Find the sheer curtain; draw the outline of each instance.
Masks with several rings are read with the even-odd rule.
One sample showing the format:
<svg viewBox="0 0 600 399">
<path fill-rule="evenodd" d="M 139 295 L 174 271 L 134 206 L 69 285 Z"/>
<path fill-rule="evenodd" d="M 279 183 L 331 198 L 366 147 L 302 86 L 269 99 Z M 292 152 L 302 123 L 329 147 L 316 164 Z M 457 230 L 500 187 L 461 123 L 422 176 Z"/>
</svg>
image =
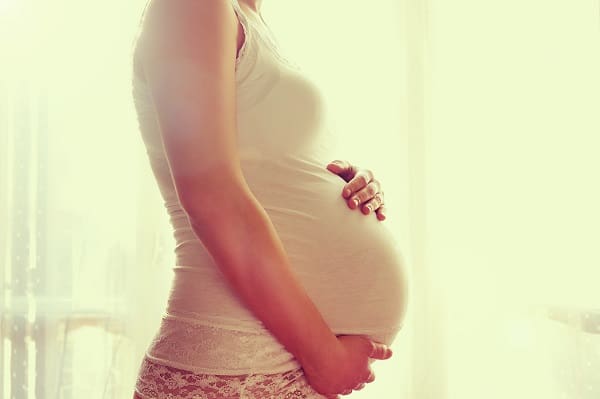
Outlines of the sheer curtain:
<svg viewBox="0 0 600 399">
<path fill-rule="evenodd" d="M 476 397 L 499 398 L 600 398 L 600 276 L 598 246 L 600 239 L 600 221 L 598 180 L 600 139 L 600 77 L 600 13 L 598 1 L 480 1 L 458 0 L 451 2 L 432 0 L 428 3 L 425 54 L 425 155 L 427 234 L 426 264 L 446 287 L 444 332 L 446 397 L 455 398 Z M 422 397 L 441 397 L 429 392 Z"/>
<path fill-rule="evenodd" d="M 600 329 L 599 260 L 600 225 L 598 175 L 600 80 L 600 14 L 598 1 L 454 1 L 380 0 L 368 3 L 336 0 L 292 2 L 264 1 L 263 14 L 286 48 L 324 89 L 338 139 L 339 157 L 373 170 L 385 192 L 389 226 L 398 236 L 409 264 L 412 297 L 406 325 L 393 346 L 393 359 L 373 364 L 378 380 L 350 397 L 437 399 L 505 398 L 588 399 L 600 396 Z M 130 90 L 132 44 L 146 0 L 89 2 L 25 0 L 0 0 L 0 336 L 0 396 L 4 398 L 130 398 L 140 360 L 160 320 L 170 283 L 174 241 L 139 135 Z"/>
</svg>

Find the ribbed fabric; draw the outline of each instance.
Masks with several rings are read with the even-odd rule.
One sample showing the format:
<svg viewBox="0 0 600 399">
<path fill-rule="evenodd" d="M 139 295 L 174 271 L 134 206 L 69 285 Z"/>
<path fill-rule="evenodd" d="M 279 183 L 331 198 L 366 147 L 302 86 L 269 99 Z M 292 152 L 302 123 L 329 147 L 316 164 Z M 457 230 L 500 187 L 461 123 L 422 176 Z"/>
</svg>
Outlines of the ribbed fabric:
<svg viewBox="0 0 600 399">
<path fill-rule="evenodd" d="M 250 188 L 271 219 L 290 259 L 293 271 L 336 334 L 366 334 L 390 344 L 402 325 L 408 299 L 408 287 L 403 257 L 390 229 L 373 215 L 363 215 L 359 210 L 350 210 L 341 195 L 345 180 L 326 169 L 326 165 L 334 159 L 335 140 L 327 124 L 326 101 L 318 86 L 294 63 L 282 54 L 272 33 L 254 13 L 246 14 L 235 0 L 230 1 L 245 32 L 245 41 L 235 60 L 238 146 L 243 174 Z M 134 74 L 132 89 L 140 130 L 150 163 L 170 219 L 176 244 L 174 274 L 163 324 L 147 352 L 153 361 L 191 371 L 221 374 L 234 374 L 256 372 L 280 372 L 298 368 L 299 364 L 251 312 L 228 284 L 218 266 L 193 232 L 189 221 L 178 200 L 163 147 L 155 110 L 149 90 L 144 81 Z M 249 348 L 262 348 L 255 357 L 215 356 L 216 351 L 237 351 L 242 343 Z M 217 344 L 214 340 L 214 328 L 223 328 L 222 340 Z M 212 326 L 213 330 L 199 329 L 199 325 Z"/>
</svg>

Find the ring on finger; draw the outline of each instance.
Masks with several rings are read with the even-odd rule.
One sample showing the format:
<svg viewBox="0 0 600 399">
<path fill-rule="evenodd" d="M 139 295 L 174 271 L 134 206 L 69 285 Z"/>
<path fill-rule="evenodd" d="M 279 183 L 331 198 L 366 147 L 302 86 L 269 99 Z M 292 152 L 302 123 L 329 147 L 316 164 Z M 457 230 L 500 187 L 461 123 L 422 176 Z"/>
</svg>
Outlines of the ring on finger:
<svg viewBox="0 0 600 399">
<path fill-rule="evenodd" d="M 374 211 L 382 205 L 383 203 L 382 199 L 379 193 L 376 193 L 373 197 L 373 198 L 368 201 L 366 206 L 370 209 L 368 210 Z"/>
</svg>

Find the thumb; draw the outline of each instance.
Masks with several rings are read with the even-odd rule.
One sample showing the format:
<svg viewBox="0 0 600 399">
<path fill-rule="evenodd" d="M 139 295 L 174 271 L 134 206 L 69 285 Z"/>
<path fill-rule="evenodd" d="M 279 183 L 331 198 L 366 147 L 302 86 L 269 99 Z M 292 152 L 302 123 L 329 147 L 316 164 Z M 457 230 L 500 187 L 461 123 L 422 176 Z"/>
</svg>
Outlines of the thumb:
<svg viewBox="0 0 600 399">
<path fill-rule="evenodd" d="M 349 168 L 350 166 L 346 161 L 336 160 L 334 160 L 327 165 L 327 169 L 334 173 L 340 173 Z"/>
<path fill-rule="evenodd" d="M 392 352 L 391 350 L 387 345 L 383 344 L 373 341 L 371 341 L 371 346 L 370 353 L 369 357 L 376 359 L 383 360 L 390 358 L 392 356 Z"/>
</svg>

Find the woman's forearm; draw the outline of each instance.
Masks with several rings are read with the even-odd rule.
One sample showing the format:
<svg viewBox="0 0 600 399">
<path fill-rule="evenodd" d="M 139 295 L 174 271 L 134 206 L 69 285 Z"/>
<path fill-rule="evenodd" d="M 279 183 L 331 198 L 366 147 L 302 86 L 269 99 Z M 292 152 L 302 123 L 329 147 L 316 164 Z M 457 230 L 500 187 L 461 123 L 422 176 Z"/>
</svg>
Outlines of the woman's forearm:
<svg viewBox="0 0 600 399">
<path fill-rule="evenodd" d="M 265 326 L 303 366 L 318 364 L 333 352 L 338 342 L 335 336 L 291 269 L 288 257 L 272 223 L 267 214 L 245 184 L 231 184 L 225 187 L 221 183 L 219 191 L 219 199 L 206 195 L 203 204 L 194 205 L 194 209 L 186 210 L 195 233 L 210 253 L 232 287 L 237 292 L 248 307 Z M 212 211 L 205 211 L 209 205 L 213 207 Z M 218 210 L 213 209 L 218 205 Z"/>
</svg>

